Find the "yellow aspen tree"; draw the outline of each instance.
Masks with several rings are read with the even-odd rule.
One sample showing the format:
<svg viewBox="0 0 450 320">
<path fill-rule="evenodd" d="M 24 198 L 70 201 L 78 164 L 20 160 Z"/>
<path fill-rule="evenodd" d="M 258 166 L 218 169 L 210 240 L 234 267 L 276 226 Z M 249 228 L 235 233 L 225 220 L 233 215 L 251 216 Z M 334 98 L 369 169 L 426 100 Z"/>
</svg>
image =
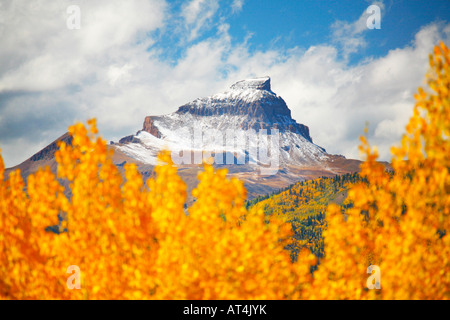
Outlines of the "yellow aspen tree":
<svg viewBox="0 0 450 320">
<path fill-rule="evenodd" d="M 367 158 L 361 168 L 361 174 L 368 182 L 354 185 L 349 192 L 348 198 L 354 205 L 343 214 L 337 206 L 329 207 L 327 217 L 328 229 L 324 232 L 325 242 L 325 258 L 314 275 L 314 283 L 310 298 L 339 299 L 450 299 L 450 216 L 450 80 L 450 52 L 442 42 L 430 57 L 430 70 L 427 76 L 428 89 L 419 88 L 413 113 L 399 147 L 392 147 L 392 172 L 387 172 L 382 164 L 376 162 L 378 155 L 376 148 L 371 149 L 365 137 L 361 137 L 362 143 L 360 148 Z M 368 289 L 367 282 L 368 277 L 367 270 L 371 264 L 379 267 L 381 289 Z"/>
</svg>

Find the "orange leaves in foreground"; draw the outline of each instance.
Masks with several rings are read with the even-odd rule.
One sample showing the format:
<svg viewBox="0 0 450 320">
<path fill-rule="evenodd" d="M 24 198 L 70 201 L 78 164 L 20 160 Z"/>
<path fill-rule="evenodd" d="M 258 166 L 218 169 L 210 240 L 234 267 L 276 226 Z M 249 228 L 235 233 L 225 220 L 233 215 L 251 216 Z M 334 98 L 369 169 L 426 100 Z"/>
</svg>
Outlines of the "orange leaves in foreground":
<svg viewBox="0 0 450 320">
<path fill-rule="evenodd" d="M 262 212 L 247 212 L 244 206 L 246 191 L 241 181 L 226 178 L 226 170 L 215 171 L 212 166 L 205 164 L 204 171 L 199 175 L 200 183 L 193 193 L 196 198 L 195 204 L 185 210 L 186 186 L 179 176 L 168 151 L 159 155 L 160 165 L 155 168 L 156 176 L 145 183 L 134 164 L 125 165 L 125 181 L 112 161 L 105 142 L 96 136 L 95 120 L 91 120 L 89 131 L 80 123 L 68 129 L 73 138 L 71 146 L 62 142 L 55 156 L 58 165 L 58 178 L 68 180 L 71 197 L 66 199 L 63 188 L 49 169 L 43 169 L 29 176 L 26 193 L 19 171 L 13 172 L 7 181 L 0 179 L 0 298 L 12 299 L 279 299 L 299 297 L 297 284 L 310 281 L 309 265 L 295 265 L 291 263 L 289 253 L 284 249 L 285 241 L 291 235 L 288 226 L 275 221 L 266 225 Z M 81 272 L 81 289 L 68 289 L 66 268 L 73 265 L 78 266 Z M 60 234 L 44 231 L 47 226 L 58 225 L 58 214 L 64 217 L 59 228 Z"/>
<path fill-rule="evenodd" d="M 450 58 L 449 49 L 442 43 L 434 49 L 434 56 L 430 56 L 430 71 L 427 77 L 430 91 L 419 88 L 413 113 L 400 147 L 392 149 L 392 173 L 386 172 L 384 166 L 376 161 L 378 156 L 376 149 L 372 151 L 364 137 L 360 149 L 368 158 L 362 166 L 361 176 L 367 178 L 368 184 L 363 183 L 353 186 L 348 196 L 355 206 L 346 211 L 344 217 L 338 208 L 330 207 L 327 218 L 328 229 L 325 233 L 325 253 L 326 257 L 315 274 L 315 291 L 313 297 L 322 298 L 350 299 L 371 298 L 394 299 L 450 299 L 450 124 Z M 379 265 L 381 274 L 381 290 L 365 290 L 367 276 L 366 271 L 369 265 Z"/>
</svg>

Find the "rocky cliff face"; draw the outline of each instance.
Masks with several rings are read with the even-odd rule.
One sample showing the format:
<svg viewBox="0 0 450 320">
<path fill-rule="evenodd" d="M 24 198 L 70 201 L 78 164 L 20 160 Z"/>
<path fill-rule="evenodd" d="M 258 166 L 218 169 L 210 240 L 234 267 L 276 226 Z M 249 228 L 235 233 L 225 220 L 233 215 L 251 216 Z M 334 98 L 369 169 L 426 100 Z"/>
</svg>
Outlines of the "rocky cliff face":
<svg viewBox="0 0 450 320">
<path fill-rule="evenodd" d="M 229 90 L 209 97 L 197 99 L 180 107 L 176 112 L 167 115 L 146 117 L 142 129 L 135 134 L 120 139 L 118 143 L 112 142 L 108 147 L 113 151 L 113 161 L 122 172 L 125 163 L 135 163 L 145 179 L 152 175 L 157 155 L 162 149 L 169 148 L 179 154 L 191 149 L 191 159 L 208 152 L 232 159 L 234 163 L 214 164 L 220 167 L 226 167 L 230 176 L 243 180 L 248 191 L 249 198 L 277 190 L 301 180 L 358 171 L 360 162 L 356 160 L 348 160 L 341 156 L 330 155 L 322 148 L 313 143 L 307 126 L 298 123 L 291 117 L 291 113 L 283 99 L 271 91 L 270 81 L 268 77 L 240 81 L 231 86 Z M 24 179 L 39 168 L 48 165 L 55 174 L 57 166 L 53 155 L 58 148 L 58 141 L 64 141 L 70 145 L 72 138 L 66 133 L 30 158 L 17 166 L 6 170 L 6 174 L 19 168 Z M 252 151 L 261 148 L 261 142 L 253 132 L 263 129 L 270 131 L 275 128 L 279 129 L 279 140 L 274 149 L 270 149 L 270 159 L 251 159 Z M 218 144 L 216 140 L 200 139 L 200 144 L 191 133 L 196 130 L 202 133 L 212 130 L 223 133 L 230 132 L 235 133 L 237 137 L 248 136 L 244 139 L 236 139 L 234 145 Z M 200 168 L 194 160 L 191 164 L 184 163 L 179 166 L 179 174 L 187 184 L 190 191 L 198 183 L 197 176 Z M 256 174 L 262 167 L 275 168 L 277 174 Z M 236 162 L 243 155 L 246 160 L 244 165 Z M 189 197 L 188 202 L 192 203 L 193 199 Z"/>
<path fill-rule="evenodd" d="M 240 81 L 232 85 L 228 91 L 208 97 L 197 99 L 180 107 L 176 113 L 181 115 L 188 113 L 197 116 L 206 117 L 227 115 L 244 117 L 249 120 L 241 124 L 241 129 L 246 130 L 253 129 L 257 130 L 275 128 L 282 132 L 289 131 L 299 134 L 312 143 L 309 133 L 309 128 L 302 124 L 297 123 L 291 116 L 291 112 L 283 99 L 271 91 L 270 80 L 269 76 L 264 78 L 251 79 Z M 145 129 L 145 122 L 144 125 L 144 131 L 151 132 Z"/>
<path fill-rule="evenodd" d="M 144 121 L 142 132 L 143 131 L 147 132 L 158 138 L 161 138 L 161 134 L 158 129 L 156 125 L 155 127 L 154 120 L 155 117 L 149 116 L 147 116 Z"/>
<path fill-rule="evenodd" d="M 237 136 L 241 137 L 245 135 L 261 132 L 271 132 L 276 128 L 279 133 L 279 151 L 281 164 L 303 164 L 322 160 L 327 154 L 324 149 L 314 144 L 307 126 L 296 122 L 291 116 L 291 112 L 283 99 L 271 90 L 270 77 L 264 77 L 240 81 L 232 85 L 227 91 L 198 99 L 183 105 L 174 113 L 161 116 L 147 116 L 144 121 L 143 128 L 134 136 L 129 136 L 120 140 L 117 146 L 122 152 L 145 163 L 154 164 L 156 155 L 161 148 L 168 148 L 174 151 L 181 151 L 189 148 L 195 152 L 208 151 L 238 154 L 244 154 L 248 157 L 249 149 L 260 148 L 260 144 L 248 137 L 242 138 L 247 141 L 238 141 L 238 146 L 218 146 L 216 136 L 199 142 L 195 139 L 195 130 L 205 133 L 214 130 L 224 133 L 231 132 Z"/>
</svg>

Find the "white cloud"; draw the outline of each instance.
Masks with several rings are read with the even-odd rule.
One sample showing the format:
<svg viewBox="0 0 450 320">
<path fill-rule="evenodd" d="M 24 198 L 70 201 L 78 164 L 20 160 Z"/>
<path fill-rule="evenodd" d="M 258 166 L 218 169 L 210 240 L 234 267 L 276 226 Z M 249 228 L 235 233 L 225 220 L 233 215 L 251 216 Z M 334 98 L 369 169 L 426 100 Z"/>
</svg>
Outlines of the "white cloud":
<svg viewBox="0 0 450 320">
<path fill-rule="evenodd" d="M 135 68 L 134 66 L 127 63 L 125 65 L 121 66 L 117 66 L 113 65 L 109 67 L 108 73 L 108 77 L 109 83 L 111 86 L 115 86 L 119 84 L 120 83 L 127 83 L 129 82 L 131 78 L 130 73 L 131 70 Z"/>
<path fill-rule="evenodd" d="M 56 2 L 17 0 L 2 3 L 2 13 L 0 22 L 2 35 L 2 47 L 0 55 L 0 92 L 16 90 L 37 91 L 52 90 L 72 84 L 79 84 L 87 78 L 92 77 L 108 64 L 124 57 L 119 55 L 127 54 L 126 50 L 132 50 L 138 40 L 142 39 L 141 47 L 149 46 L 151 39 L 144 38 L 144 33 L 162 26 L 164 3 L 158 0 L 150 1 L 78 1 L 81 12 L 81 30 L 69 30 L 66 26 L 66 13 L 67 3 L 60 1 Z"/>
<path fill-rule="evenodd" d="M 367 22 L 369 18 L 372 14 L 364 11 L 359 18 L 359 19 L 353 22 L 341 21 L 339 20 L 332 24 L 331 28 L 332 30 L 332 39 L 333 41 L 341 51 L 343 56 L 346 61 L 351 54 L 358 52 L 362 48 L 366 47 L 367 44 L 363 34 L 368 30 Z M 375 5 L 379 7 L 382 14 L 384 11 L 384 3 L 381 1 L 375 1 L 370 5 Z"/>
<path fill-rule="evenodd" d="M 116 1 L 102 0 L 96 1 L 80 0 L 76 2 L 81 11 L 81 30 L 68 30 L 66 22 L 68 15 L 65 9 L 73 3 L 61 1 L 15 0 L 0 2 L 0 35 L 1 39 L 0 60 L 0 142 L 7 165 L 16 164 L 32 154 L 67 130 L 67 126 L 75 120 L 85 121 L 89 116 L 101 116 L 102 102 L 114 96 L 120 101 L 119 94 L 125 94 L 123 88 L 133 82 L 137 69 L 146 65 L 147 71 L 152 72 L 148 62 L 149 53 L 145 50 L 154 42 L 147 33 L 163 26 L 166 7 L 165 2 L 158 0 L 136 1 Z M 117 118 L 124 118 L 124 123 L 128 123 L 126 114 L 128 105 L 124 104 L 121 110 L 109 108 L 111 112 L 117 111 Z M 16 144 L 31 145 L 35 147 L 16 149 Z M 42 125 L 37 127 L 30 122 L 34 121 Z M 28 139 L 26 144 L 22 139 Z"/>
<path fill-rule="evenodd" d="M 208 27 L 216 13 L 219 8 L 219 4 L 217 0 L 192 0 L 184 6 L 182 10 L 181 15 L 185 21 L 185 25 L 188 30 L 189 35 L 188 37 L 188 41 L 191 41 L 197 38 L 201 32 L 201 29 Z"/>
<path fill-rule="evenodd" d="M 241 11 L 243 7 L 244 3 L 244 0 L 233 0 L 232 4 L 231 5 L 232 11 L 233 13 L 237 13 Z"/>
</svg>

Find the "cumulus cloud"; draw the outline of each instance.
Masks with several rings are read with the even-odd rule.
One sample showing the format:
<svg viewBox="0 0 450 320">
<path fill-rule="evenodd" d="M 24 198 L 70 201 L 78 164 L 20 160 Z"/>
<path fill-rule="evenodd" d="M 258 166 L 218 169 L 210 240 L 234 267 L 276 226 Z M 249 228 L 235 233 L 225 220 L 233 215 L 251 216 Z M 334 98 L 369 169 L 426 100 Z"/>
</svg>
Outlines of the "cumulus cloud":
<svg viewBox="0 0 450 320">
<path fill-rule="evenodd" d="M 6 1 L 1 4 L 2 47 L 0 55 L 1 69 L 0 92 L 15 90 L 38 91 L 57 89 L 71 84 L 79 84 L 95 74 L 106 64 L 112 60 L 122 58 L 119 54 L 126 54 L 133 48 L 129 44 L 135 44 L 140 40 L 144 41 L 138 45 L 142 48 L 151 44 L 151 39 L 144 37 L 146 32 L 154 30 L 162 25 L 164 3 L 160 1 L 78 1 L 82 17 L 80 30 L 69 30 L 66 25 L 68 3 L 63 1 L 54 2 L 17 0 L 19 1 Z M 92 64 L 93 59 L 98 61 L 97 65 Z"/>
<path fill-rule="evenodd" d="M 363 34 L 369 30 L 368 25 L 368 20 L 372 21 L 372 15 L 377 13 L 370 9 L 371 6 L 375 6 L 379 8 L 381 17 L 385 7 L 383 1 L 375 1 L 365 10 L 357 20 L 353 22 L 341 21 L 339 20 L 334 22 L 331 27 L 332 31 L 332 41 L 340 50 L 345 60 L 347 60 L 351 54 L 358 52 L 362 48 L 366 47 L 367 44 Z"/>
<path fill-rule="evenodd" d="M 337 50 L 331 47 L 312 48 L 302 56 L 298 57 L 295 64 L 299 69 L 283 79 L 286 83 L 279 90 L 293 110 L 293 116 L 309 126 L 315 142 L 324 147 L 330 152 L 343 154 L 348 157 L 359 157 L 357 147 L 359 143 L 359 138 L 367 121 L 369 126 L 369 138 L 372 143 L 378 145 L 382 160 L 390 160 L 389 147 L 399 141 L 405 126 L 412 113 L 412 108 L 414 104 L 413 95 L 419 85 L 423 85 L 424 77 L 428 67 L 428 55 L 441 38 L 445 42 L 449 41 L 450 35 L 448 25 L 433 24 L 423 28 L 417 33 L 413 42 L 409 46 L 390 51 L 385 57 L 370 60 L 352 67 L 337 59 Z M 282 73 L 289 71 L 287 64 L 283 69 Z"/>
<path fill-rule="evenodd" d="M 215 0 L 192 0 L 183 7 L 181 14 L 185 21 L 185 26 L 188 31 L 188 41 L 191 41 L 197 38 L 201 32 L 202 28 L 207 28 L 211 22 L 219 8 L 219 3 Z"/>
<path fill-rule="evenodd" d="M 0 54 L 0 147 L 7 166 L 18 164 L 64 133 L 76 121 L 85 121 L 91 117 L 97 117 L 100 131 L 106 139 L 115 141 L 140 129 L 145 116 L 170 113 L 186 102 L 224 90 L 237 81 L 249 77 L 270 75 L 272 79 L 272 90 L 284 98 L 297 121 L 309 126 L 314 142 L 331 152 L 358 159 L 357 147 L 366 122 L 369 122 L 369 140 L 378 145 L 383 160 L 389 160 L 389 147 L 398 140 L 412 111 L 413 102 L 412 95 L 423 80 L 427 67 L 428 54 L 439 40 L 449 41 L 450 25 L 432 24 L 422 28 L 409 46 L 390 51 L 386 56 L 351 65 L 339 55 L 341 48 L 335 43 L 280 51 L 273 49 L 264 51 L 250 50 L 247 42 L 235 43 L 228 32 L 228 25 L 222 22 L 216 26 L 217 32 L 205 39 L 190 43 L 174 63 L 161 59 L 161 47 L 154 46 L 159 40 L 152 32 L 165 29 L 173 17 L 164 2 L 156 0 L 138 1 L 78 1 L 81 11 L 81 30 L 67 30 L 66 23 L 68 2 L 16 0 L 2 2 L 0 9 L 0 35 L 3 39 Z M 187 30 L 196 37 L 218 9 L 211 2 L 194 0 L 182 7 L 179 19 L 185 21 Z"/>
<path fill-rule="evenodd" d="M 1 39 L 0 62 L 0 143 L 7 165 L 16 164 L 63 133 L 75 119 L 84 121 L 88 117 L 98 115 L 103 101 L 118 95 L 117 85 L 127 86 L 134 70 L 130 68 L 135 62 L 137 67 L 146 62 L 148 55 L 147 49 L 154 40 L 147 34 L 163 26 L 166 6 L 164 2 L 159 0 L 137 1 L 81 0 L 76 2 L 81 11 L 81 30 L 68 30 L 66 22 L 68 15 L 65 9 L 72 4 L 67 1 L 39 1 L 15 0 L 0 2 L 0 35 Z M 15 146 L 22 143 L 23 139 L 32 142 L 33 147 L 16 152 Z M 125 111 L 119 111 L 118 117 Z M 127 109 L 126 103 L 122 108 Z"/>
</svg>

